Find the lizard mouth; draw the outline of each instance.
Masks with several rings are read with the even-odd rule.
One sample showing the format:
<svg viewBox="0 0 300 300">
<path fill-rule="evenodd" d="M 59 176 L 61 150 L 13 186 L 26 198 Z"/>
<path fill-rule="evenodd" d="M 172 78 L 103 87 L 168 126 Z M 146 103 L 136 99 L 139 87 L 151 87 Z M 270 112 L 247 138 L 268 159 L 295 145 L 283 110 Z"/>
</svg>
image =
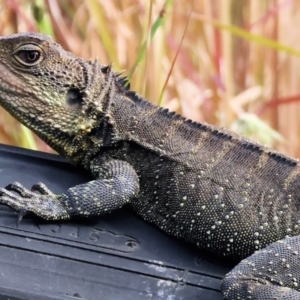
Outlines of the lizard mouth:
<svg viewBox="0 0 300 300">
<path fill-rule="evenodd" d="M 31 117 L 41 113 L 41 106 L 37 105 L 33 105 L 34 101 L 37 97 L 31 88 L 25 86 L 25 82 L 20 79 L 17 75 L 3 64 L 0 63 L 0 105 L 9 111 L 9 113 L 19 120 L 19 122 L 23 115 L 28 115 L 27 119 L 31 119 Z"/>
<path fill-rule="evenodd" d="M 23 95 L 28 92 L 26 92 L 24 87 L 24 83 L 6 67 L 2 64 L 0 64 L 0 90 L 6 93 L 19 95 Z M 4 95 L 0 95 L 2 100 Z"/>
</svg>

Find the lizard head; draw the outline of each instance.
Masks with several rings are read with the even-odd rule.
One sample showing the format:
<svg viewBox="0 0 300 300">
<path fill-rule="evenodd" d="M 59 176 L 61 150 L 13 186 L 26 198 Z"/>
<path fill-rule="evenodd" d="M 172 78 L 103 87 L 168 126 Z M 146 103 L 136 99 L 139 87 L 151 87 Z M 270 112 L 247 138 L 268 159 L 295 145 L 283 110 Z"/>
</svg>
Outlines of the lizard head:
<svg viewBox="0 0 300 300">
<path fill-rule="evenodd" d="M 103 95 L 103 86 L 106 82 L 104 68 L 99 62 L 88 62 L 66 51 L 49 37 L 39 33 L 23 33 L 0 38 L 0 105 L 23 124 L 31 129 L 55 150 L 71 159 L 90 146 L 86 141 L 88 134 L 99 122 L 99 115 L 102 109 L 101 91 Z M 95 89 L 93 80 L 97 80 L 97 88 Z M 92 104 L 98 109 L 90 109 Z M 93 99 L 98 99 L 97 104 Z"/>
</svg>

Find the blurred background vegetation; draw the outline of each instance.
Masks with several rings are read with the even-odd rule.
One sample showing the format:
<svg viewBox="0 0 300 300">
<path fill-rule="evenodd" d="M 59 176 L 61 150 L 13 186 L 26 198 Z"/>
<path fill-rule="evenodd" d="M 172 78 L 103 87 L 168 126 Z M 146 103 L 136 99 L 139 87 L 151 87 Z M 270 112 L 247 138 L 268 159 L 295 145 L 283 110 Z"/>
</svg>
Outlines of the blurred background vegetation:
<svg viewBox="0 0 300 300">
<path fill-rule="evenodd" d="M 296 0 L 193 0 L 20 0 L 0 0 L 0 35 L 29 31 L 39 31 L 50 35 L 66 49 L 84 58 L 98 58 L 104 64 L 114 63 L 114 70 L 123 72 L 131 79 L 131 88 L 143 95 L 152 102 L 176 111 L 193 120 L 210 123 L 228 128 L 275 148 L 289 155 L 296 157 L 300 155 L 300 2 Z M 2 110 L 0 110 L 0 142 L 45 151 L 52 150 Z"/>
</svg>

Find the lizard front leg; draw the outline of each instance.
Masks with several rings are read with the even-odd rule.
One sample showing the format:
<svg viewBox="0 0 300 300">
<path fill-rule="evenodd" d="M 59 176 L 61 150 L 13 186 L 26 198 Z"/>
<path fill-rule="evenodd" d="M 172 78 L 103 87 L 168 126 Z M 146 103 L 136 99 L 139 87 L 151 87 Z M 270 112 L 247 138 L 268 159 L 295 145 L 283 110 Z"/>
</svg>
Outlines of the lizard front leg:
<svg viewBox="0 0 300 300">
<path fill-rule="evenodd" d="M 32 187 L 32 191 L 25 189 L 21 184 L 17 183 L 10 184 L 4 189 L 0 189 L 0 203 L 7 205 L 16 210 L 22 213 L 27 212 L 31 212 L 44 219 L 49 220 L 66 220 L 76 216 L 88 217 L 110 212 L 121 207 L 137 195 L 139 191 L 139 182 L 137 174 L 131 165 L 124 161 L 116 160 L 110 160 L 104 163 L 101 159 L 97 159 L 92 162 L 92 171 L 96 179 L 92 181 L 69 188 L 66 192 L 60 195 L 54 195 L 44 184 L 37 184 Z M 39 190 L 40 194 L 33 192 Z"/>
</svg>

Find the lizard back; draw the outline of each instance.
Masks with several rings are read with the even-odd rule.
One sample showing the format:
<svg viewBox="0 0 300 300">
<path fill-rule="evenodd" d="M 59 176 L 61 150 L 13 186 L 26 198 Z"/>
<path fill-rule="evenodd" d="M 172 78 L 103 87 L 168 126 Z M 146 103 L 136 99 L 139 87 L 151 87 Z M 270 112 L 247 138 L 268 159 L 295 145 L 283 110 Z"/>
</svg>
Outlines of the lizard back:
<svg viewBox="0 0 300 300">
<path fill-rule="evenodd" d="M 300 233 L 299 177 L 300 169 L 297 161 L 231 132 L 211 125 L 193 122 L 169 111 L 151 104 L 133 92 L 124 91 L 111 107 L 110 113 L 114 129 L 115 140 L 121 141 L 121 147 L 106 151 L 108 155 L 125 160 L 132 164 L 140 177 L 141 191 L 137 199 L 130 204 L 145 219 L 157 225 L 166 232 L 224 256 L 245 257 L 277 240 Z"/>
</svg>

